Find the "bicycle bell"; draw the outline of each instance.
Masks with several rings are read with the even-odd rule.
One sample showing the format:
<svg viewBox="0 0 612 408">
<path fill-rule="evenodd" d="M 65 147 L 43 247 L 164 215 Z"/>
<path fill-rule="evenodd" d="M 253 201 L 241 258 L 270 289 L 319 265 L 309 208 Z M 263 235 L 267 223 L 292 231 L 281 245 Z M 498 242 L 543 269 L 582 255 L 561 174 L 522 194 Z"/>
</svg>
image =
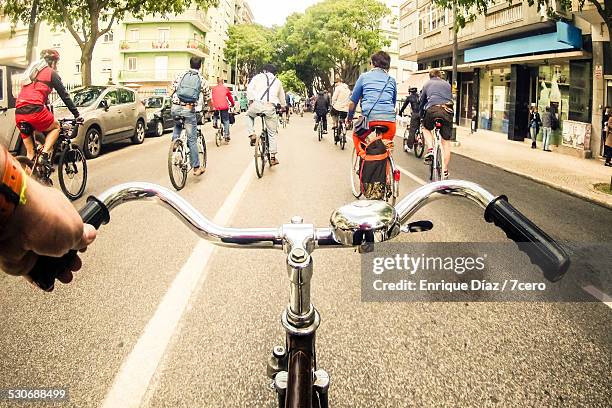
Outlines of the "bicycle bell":
<svg viewBox="0 0 612 408">
<path fill-rule="evenodd" d="M 330 221 L 334 237 L 337 241 L 345 245 L 351 245 L 356 246 L 368 243 L 373 243 L 382 242 L 393 238 L 399 234 L 400 230 L 400 225 L 398 216 L 394 207 L 383 201 L 375 200 L 360 200 L 337 209 L 332 213 Z"/>
</svg>

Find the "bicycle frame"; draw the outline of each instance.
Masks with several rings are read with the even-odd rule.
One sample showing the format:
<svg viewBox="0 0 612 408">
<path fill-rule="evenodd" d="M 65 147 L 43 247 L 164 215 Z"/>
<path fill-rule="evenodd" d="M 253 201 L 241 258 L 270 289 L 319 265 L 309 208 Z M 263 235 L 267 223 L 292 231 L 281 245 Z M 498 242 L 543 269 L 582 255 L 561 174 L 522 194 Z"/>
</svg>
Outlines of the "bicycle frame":
<svg viewBox="0 0 612 408">
<path fill-rule="evenodd" d="M 441 128 L 436 125 L 432 132 L 433 139 L 434 141 L 432 161 L 430 165 L 431 171 L 431 181 L 439 181 L 444 178 L 444 172 L 445 168 L 444 161 L 444 149 L 441 140 Z M 440 176 L 439 179 L 436 173 L 436 168 L 439 161 L 440 165 Z M 437 157 L 439 152 L 442 157 Z"/>
</svg>

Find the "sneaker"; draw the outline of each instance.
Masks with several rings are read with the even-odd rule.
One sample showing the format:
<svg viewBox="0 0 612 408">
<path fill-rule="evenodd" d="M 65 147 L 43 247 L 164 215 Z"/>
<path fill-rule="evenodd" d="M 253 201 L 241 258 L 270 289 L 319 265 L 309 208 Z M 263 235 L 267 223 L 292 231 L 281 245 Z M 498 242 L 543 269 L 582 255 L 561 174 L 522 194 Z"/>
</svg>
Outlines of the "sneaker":
<svg viewBox="0 0 612 408">
<path fill-rule="evenodd" d="M 424 162 L 427 164 L 428 164 L 432 161 L 433 157 L 433 153 L 432 151 L 428 151 L 425 156 L 424 158 Z"/>
<path fill-rule="evenodd" d="M 449 178 L 449 174 L 448 170 L 445 170 L 443 174 L 443 180 L 447 180 Z"/>
<path fill-rule="evenodd" d="M 225 141 L 229 143 L 231 139 L 229 135 L 225 137 Z"/>
<path fill-rule="evenodd" d="M 536 147 L 536 142 L 532 142 L 531 148 L 534 149 L 536 149 L 537 145 Z"/>
<path fill-rule="evenodd" d="M 206 170 L 201 167 L 197 167 L 196 169 L 195 167 L 193 174 L 195 175 L 193 176 L 198 176 L 202 175 L 205 171 Z"/>
<path fill-rule="evenodd" d="M 317 131 L 318 127 L 318 125 L 316 122 L 314 126 L 314 131 Z"/>
<path fill-rule="evenodd" d="M 255 135 L 251 135 L 249 136 L 250 140 L 250 146 L 255 146 L 256 142 L 256 137 Z"/>
<path fill-rule="evenodd" d="M 270 160 L 270 165 L 273 166 L 278 165 L 279 163 L 279 162 L 276 157 L 277 156 L 272 156 Z"/>
</svg>

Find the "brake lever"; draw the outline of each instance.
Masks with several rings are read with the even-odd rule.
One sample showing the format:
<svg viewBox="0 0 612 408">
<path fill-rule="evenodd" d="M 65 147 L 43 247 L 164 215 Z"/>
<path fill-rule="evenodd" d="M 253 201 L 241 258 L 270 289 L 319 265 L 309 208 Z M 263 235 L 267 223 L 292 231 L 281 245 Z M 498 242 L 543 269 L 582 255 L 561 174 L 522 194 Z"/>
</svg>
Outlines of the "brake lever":
<svg viewBox="0 0 612 408">
<path fill-rule="evenodd" d="M 423 220 L 421 221 L 417 221 L 402 225 L 401 232 L 406 233 L 411 233 L 426 232 L 431 230 L 434 226 L 432 222 L 427 220 Z"/>
</svg>

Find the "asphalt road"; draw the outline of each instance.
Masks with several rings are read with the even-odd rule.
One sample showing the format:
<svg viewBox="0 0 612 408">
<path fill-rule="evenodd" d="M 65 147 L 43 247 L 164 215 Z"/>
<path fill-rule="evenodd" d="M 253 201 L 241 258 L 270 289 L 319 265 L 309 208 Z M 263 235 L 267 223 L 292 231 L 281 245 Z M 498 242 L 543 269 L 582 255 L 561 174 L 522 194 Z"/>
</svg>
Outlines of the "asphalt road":
<svg viewBox="0 0 612 408">
<path fill-rule="evenodd" d="M 289 296 L 283 252 L 221 248 L 211 250 L 163 208 L 135 203 L 118 208 L 96 242 L 83 257 L 85 266 L 70 286 L 58 286 L 54 294 L 43 294 L 19 279 L 0 274 L 0 310 L 2 333 L 0 340 L 0 388 L 69 388 L 70 400 L 55 406 L 85 407 L 114 406 L 124 408 L 133 397 L 145 407 L 275 407 L 275 396 L 264 373 L 271 347 L 284 341 L 279 318 Z M 367 303 L 361 301 L 360 255 L 349 248 L 314 252 L 313 302 L 323 317 L 317 336 L 317 364 L 331 374 L 330 399 L 333 407 L 577 406 L 604 407 L 612 406 L 612 310 L 602 302 L 582 303 Z M 309 117 L 297 118 L 280 134 L 279 166 L 267 170 L 262 180 L 256 178 L 242 117 L 238 117 L 231 145 L 219 147 L 208 141 L 208 171 L 198 179 L 191 176 L 181 195 L 208 217 L 241 227 L 277 227 L 299 214 L 308 222 L 325 228 L 333 209 L 353 200 L 348 183 L 349 150 L 342 151 L 331 142 L 331 134 L 318 143 Z M 474 161 L 454 155 L 450 176 L 478 182 L 495 194 L 506 194 L 514 205 L 554 237 L 563 241 L 612 242 L 612 211 Z M 159 138 L 148 138 L 142 146 L 116 145 L 91 162 L 87 194 L 96 194 L 120 182 L 147 181 L 171 188 L 166 166 L 169 135 Z M 504 234 L 482 220 L 482 210 L 461 199 L 444 199 L 420 209 L 415 218 L 431 219 L 436 227 L 427 233 L 399 236 L 399 242 L 505 242 Z M 411 155 L 396 151 L 396 162 L 415 177 L 426 178 L 426 167 Z M 402 176 L 400 189 L 403 194 L 420 186 L 413 178 Z M 42 403 L 17 403 L 3 400 L 0 406 L 38 406 Z M 174 282 L 191 275 L 189 290 Z M 212 133 L 208 124 L 204 130 L 210 140 Z"/>
</svg>

